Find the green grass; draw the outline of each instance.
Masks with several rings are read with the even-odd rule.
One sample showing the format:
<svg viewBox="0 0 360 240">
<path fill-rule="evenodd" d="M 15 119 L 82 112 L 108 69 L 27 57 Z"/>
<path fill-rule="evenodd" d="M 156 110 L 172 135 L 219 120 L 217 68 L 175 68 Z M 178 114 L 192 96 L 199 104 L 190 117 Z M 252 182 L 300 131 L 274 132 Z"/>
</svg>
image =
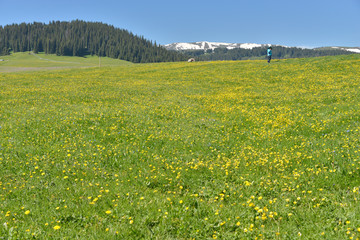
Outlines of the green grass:
<svg viewBox="0 0 360 240">
<path fill-rule="evenodd" d="M 67 68 L 74 68 L 99 67 L 99 65 L 102 67 L 110 66 L 131 65 L 132 63 L 125 61 L 106 57 L 102 57 L 99 62 L 99 57 L 95 56 L 75 57 L 63 56 L 59 56 L 48 54 L 41 53 L 35 54 L 28 52 L 22 52 L 20 53 L 15 53 L 8 56 L 0 56 L 4 61 L 0 61 L 0 72 L 5 72 L 31 70 L 43 70 Z"/>
<path fill-rule="evenodd" d="M 136 64 L 112 67 L 9 73 L 0 73 L 0 169 L 0 238 L 9 239 L 259 239 L 360 239 L 360 177 L 360 80 L 360 55 L 280 60 L 267 65 L 267 61 L 239 61 L 180 63 Z"/>
</svg>

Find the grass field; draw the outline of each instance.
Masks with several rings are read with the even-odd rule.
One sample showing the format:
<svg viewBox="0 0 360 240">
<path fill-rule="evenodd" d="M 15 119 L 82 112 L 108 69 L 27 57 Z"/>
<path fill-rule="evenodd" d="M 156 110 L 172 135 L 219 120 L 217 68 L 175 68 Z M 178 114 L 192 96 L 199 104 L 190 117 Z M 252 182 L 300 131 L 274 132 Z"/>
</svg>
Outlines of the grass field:
<svg viewBox="0 0 360 240">
<path fill-rule="evenodd" d="M 115 59 L 113 59 L 106 57 L 99 58 L 96 56 L 76 57 L 49 55 L 42 53 L 35 54 L 30 52 L 22 52 L 0 57 L 4 61 L 0 61 L 0 72 L 11 72 L 26 71 L 53 70 L 73 68 L 79 68 L 100 67 L 112 66 L 127 65 L 131 65 L 131 63 L 126 61 Z"/>
<path fill-rule="evenodd" d="M 258 239 L 360 239 L 360 233 L 360 55 L 304 59 L 276 60 L 267 65 L 266 60 L 258 61 L 135 64 L 111 67 L 6 73 L 0 73 L 0 168 L 0 239 Z M 73 63 L 73 58 L 60 60 Z M 14 63 L 18 68 L 22 63 Z"/>
</svg>

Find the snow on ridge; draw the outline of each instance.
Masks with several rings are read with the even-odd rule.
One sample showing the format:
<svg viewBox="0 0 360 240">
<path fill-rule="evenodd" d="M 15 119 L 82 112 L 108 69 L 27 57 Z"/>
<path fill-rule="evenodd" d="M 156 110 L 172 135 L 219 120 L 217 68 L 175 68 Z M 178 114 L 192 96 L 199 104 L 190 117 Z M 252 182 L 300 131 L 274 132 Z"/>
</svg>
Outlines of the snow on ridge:
<svg viewBox="0 0 360 240">
<path fill-rule="evenodd" d="M 201 45 L 200 49 L 201 47 L 201 49 L 205 49 L 205 46 L 207 42 L 202 42 Z"/>
<path fill-rule="evenodd" d="M 278 46 L 283 47 L 290 48 L 292 47 L 281 45 L 266 44 L 246 43 L 230 43 L 218 42 L 198 41 L 200 42 L 195 42 L 187 43 L 181 42 L 164 45 L 165 48 L 173 50 L 213 50 L 217 48 L 236 49 L 236 48 L 247 49 L 252 49 L 258 47 Z M 334 49 L 339 49 L 355 53 L 360 53 L 360 48 L 356 47 L 345 47 L 331 46 L 333 47 L 328 47 Z M 312 47 L 299 46 L 296 48 L 308 49 L 312 49 Z"/>
<path fill-rule="evenodd" d="M 200 42 L 196 42 L 196 44 L 199 44 L 206 43 L 210 45 L 227 45 L 232 44 L 234 43 L 229 43 L 215 42 L 201 41 Z"/>
<path fill-rule="evenodd" d="M 174 43 L 176 44 L 171 44 L 165 45 L 166 47 L 170 46 L 175 45 L 175 49 L 178 50 L 200 50 L 201 48 L 201 47 L 195 44 L 189 43 Z"/>
<path fill-rule="evenodd" d="M 214 50 L 216 48 L 220 47 L 224 47 L 228 48 L 230 47 L 235 48 L 231 46 L 235 44 L 229 43 L 214 42 L 202 41 L 201 42 L 197 42 L 194 44 L 197 44 L 201 46 L 201 49 L 210 49 Z"/>
<path fill-rule="evenodd" d="M 256 47 L 260 47 L 262 46 L 261 44 L 249 43 L 242 43 L 244 44 L 240 44 L 240 48 L 247 49 L 252 49 Z"/>
<path fill-rule="evenodd" d="M 356 49 L 348 48 L 349 49 L 344 49 L 344 50 L 357 53 L 360 53 L 360 49 Z"/>
<path fill-rule="evenodd" d="M 222 48 L 233 49 L 237 48 L 250 49 L 256 48 L 254 47 L 270 46 L 270 44 L 265 45 L 252 43 L 231 43 L 217 42 L 199 41 L 201 42 L 183 43 L 175 43 L 164 45 L 166 48 L 178 50 L 206 50 L 210 49 L 213 50 L 217 48 Z"/>
<path fill-rule="evenodd" d="M 343 50 L 356 53 L 360 53 L 360 48 L 353 48 L 339 47 L 332 47 L 330 48 Z"/>
<path fill-rule="evenodd" d="M 256 47 L 260 47 L 264 45 L 260 44 L 250 43 L 242 43 L 244 44 L 237 43 L 233 43 L 215 42 L 202 41 L 200 42 L 196 42 L 193 44 L 197 44 L 202 49 L 210 49 L 214 50 L 216 48 L 223 47 L 229 49 L 241 48 L 248 49 L 252 49 Z"/>
</svg>

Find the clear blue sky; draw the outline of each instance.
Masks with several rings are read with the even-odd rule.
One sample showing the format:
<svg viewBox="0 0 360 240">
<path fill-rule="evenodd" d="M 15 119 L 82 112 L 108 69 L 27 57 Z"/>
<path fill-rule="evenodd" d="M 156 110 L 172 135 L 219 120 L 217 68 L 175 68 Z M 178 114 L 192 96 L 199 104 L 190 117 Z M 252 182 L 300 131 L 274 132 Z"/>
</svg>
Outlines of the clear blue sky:
<svg viewBox="0 0 360 240">
<path fill-rule="evenodd" d="M 9 24 L 27 22 L 25 23 L 39 22 L 48 23 L 53 20 L 68 21 L 78 19 L 87 21 L 102 22 L 127 30 L 161 44 L 178 42 L 213 41 L 213 42 L 275 44 L 291 46 L 306 46 L 310 47 L 325 46 L 339 46 L 360 47 L 360 0 L 304 0 L 300 1 L 286 0 L 224 0 L 220 1 L 190 0 L 174 1 L 166 0 L 53 0 L 0 0 L 0 25 L 4 26 Z"/>
</svg>

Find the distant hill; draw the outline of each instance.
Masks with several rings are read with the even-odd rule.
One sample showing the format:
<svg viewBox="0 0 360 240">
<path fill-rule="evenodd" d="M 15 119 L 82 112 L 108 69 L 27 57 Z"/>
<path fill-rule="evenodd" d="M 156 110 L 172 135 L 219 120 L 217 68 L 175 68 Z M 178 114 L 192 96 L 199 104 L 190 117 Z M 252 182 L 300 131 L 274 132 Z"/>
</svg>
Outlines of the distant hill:
<svg viewBox="0 0 360 240">
<path fill-rule="evenodd" d="M 182 43 L 175 43 L 164 45 L 165 48 L 169 50 L 183 51 L 190 50 L 213 50 L 217 48 L 236 49 L 236 48 L 251 49 L 257 47 L 271 46 L 269 45 L 271 44 L 266 44 L 246 43 L 224 43 L 214 42 L 200 41 L 202 42 Z"/>
<path fill-rule="evenodd" d="M 98 22 L 88 22 L 78 20 L 69 22 L 52 21 L 48 24 L 38 23 L 25 23 L 0 26 L 0 55 L 8 55 L 11 51 L 18 52 L 32 51 L 36 53 L 41 52 L 48 54 L 56 54 L 60 56 L 77 56 L 92 55 L 105 56 L 130 61 L 136 63 L 175 61 L 184 60 L 186 57 L 179 53 L 167 50 L 163 47 L 151 41 L 144 39 L 144 37 L 135 35 L 128 31 L 123 29 L 116 28 L 112 26 Z"/>
<path fill-rule="evenodd" d="M 342 50 L 354 53 L 360 53 L 360 47 L 321 47 L 319 48 L 314 48 L 317 50 Z"/>
<path fill-rule="evenodd" d="M 360 53 L 360 48 L 346 47 L 328 47 L 311 49 L 299 47 L 291 47 L 278 45 L 268 44 L 244 43 L 226 43 L 210 42 L 202 41 L 204 42 L 180 43 L 175 43 L 164 45 L 166 49 L 182 53 L 203 61 L 216 60 L 233 60 L 256 59 L 262 58 L 266 56 L 266 50 L 268 46 L 272 46 L 273 50 L 273 57 L 278 59 L 287 58 L 293 58 L 316 57 L 321 56 L 344 55 L 358 53 Z"/>
<path fill-rule="evenodd" d="M 215 42 L 202 41 L 198 42 L 192 42 L 188 43 L 182 42 L 167 44 L 163 46 L 168 50 L 182 51 L 195 50 L 213 50 L 217 48 L 225 48 L 229 50 L 240 48 L 243 49 L 251 49 L 259 47 L 266 47 L 270 46 L 274 47 L 274 46 L 278 47 L 293 48 L 304 49 L 308 49 L 310 48 L 298 47 L 292 47 L 280 45 L 268 44 L 246 43 L 229 43 Z M 342 47 L 334 46 L 332 47 L 324 47 L 314 48 L 314 50 L 342 50 L 356 53 L 360 53 L 360 47 Z"/>
</svg>

